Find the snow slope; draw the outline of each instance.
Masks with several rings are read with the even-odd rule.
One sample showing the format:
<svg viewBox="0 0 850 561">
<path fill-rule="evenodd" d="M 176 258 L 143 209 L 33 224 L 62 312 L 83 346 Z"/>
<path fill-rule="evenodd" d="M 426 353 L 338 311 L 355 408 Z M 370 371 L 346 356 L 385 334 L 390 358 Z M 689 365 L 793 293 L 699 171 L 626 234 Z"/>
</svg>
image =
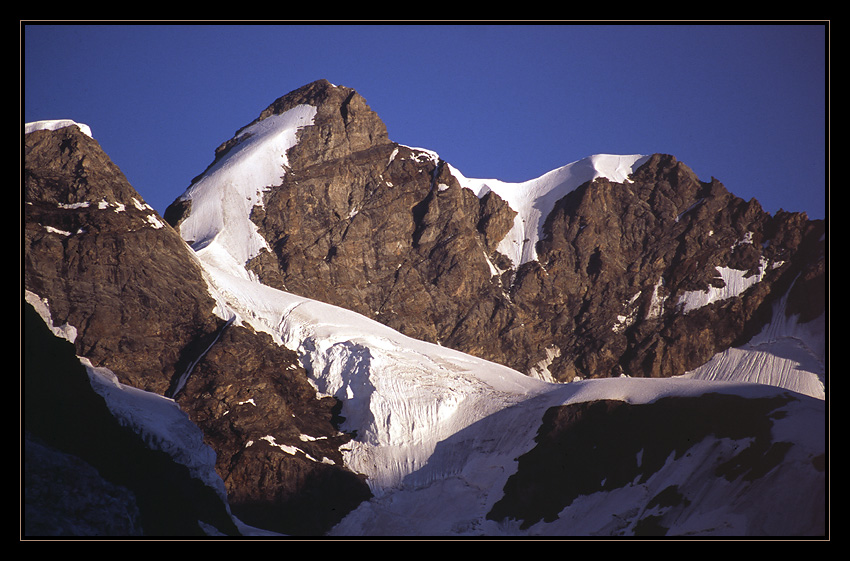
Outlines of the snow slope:
<svg viewBox="0 0 850 561">
<path fill-rule="evenodd" d="M 629 181 L 629 176 L 647 160 L 649 156 L 639 155 L 619 155 L 598 154 L 583 159 L 554 170 L 534 179 L 519 183 L 509 183 L 494 179 L 467 179 L 459 170 L 452 168 L 452 172 L 462 186 L 468 188 L 481 197 L 490 191 L 495 192 L 517 212 L 513 227 L 499 245 L 497 250 L 509 257 L 515 267 L 537 259 L 536 244 L 543 236 L 543 223 L 558 200 L 584 183 L 599 177 L 604 177 L 614 182 L 624 183 Z"/>
<path fill-rule="evenodd" d="M 310 109 L 302 107 L 254 126 L 257 137 L 240 144 L 189 189 L 183 198 L 192 200 L 192 214 L 180 227 L 185 240 L 190 241 L 203 268 L 219 316 L 270 334 L 278 343 L 296 351 L 318 391 L 344 400 L 345 430 L 356 430 L 358 436 L 344 452 L 345 461 L 352 470 L 365 474 L 376 498 L 360 506 L 338 525 L 334 534 L 448 535 L 513 534 L 519 530 L 484 519 L 516 465 L 516 458 L 531 448 L 544 411 L 552 405 L 598 399 L 618 399 L 643 404 L 668 395 L 698 395 L 707 391 L 775 395 L 776 389 L 771 386 L 719 380 L 721 375 L 707 371 L 676 379 L 616 379 L 587 381 L 561 385 L 534 379 L 513 370 L 445 348 L 409 338 L 363 316 L 262 285 L 243 266 L 265 244 L 248 218 L 251 206 L 262 203 L 262 192 L 271 184 L 298 127 L 310 124 Z M 600 175 L 623 182 L 644 157 L 603 155 L 587 158 L 526 183 L 512 185 L 492 180 L 466 179 L 456 172 L 462 183 L 482 196 L 489 188 L 499 193 L 519 212 L 514 229 L 505 239 L 503 251 L 517 264 L 535 258 L 534 243 L 539 237 L 542 219 L 555 200 L 584 181 Z M 581 517 L 572 516 L 572 529 L 535 526 L 529 533 L 568 533 L 603 532 L 610 523 L 590 516 L 594 506 L 588 503 Z M 689 519 L 683 531 L 706 531 L 715 521 Z M 734 508 L 717 496 L 717 517 Z M 743 523 L 724 526 L 728 532 L 744 531 Z M 602 499 L 628 504 L 613 495 Z"/>
<path fill-rule="evenodd" d="M 295 143 L 297 130 L 312 123 L 317 108 L 307 105 L 301 105 L 282 115 L 273 115 L 241 131 L 241 143 L 215 163 L 181 198 L 193 200 L 192 213 L 180 226 L 181 235 L 197 250 L 217 237 L 242 262 L 247 261 L 269 245 L 257 232 L 257 228 L 248 218 L 253 207 L 262 204 L 262 194 L 269 187 L 279 183 L 287 162 L 286 151 Z"/>
<path fill-rule="evenodd" d="M 332 531 L 332 535 L 581 535 L 622 529 L 611 525 L 614 513 L 624 518 L 633 508 L 634 501 L 655 495 L 672 480 L 682 479 L 698 486 L 696 475 L 707 469 L 699 461 L 714 457 L 717 446 L 733 446 L 714 439 L 700 445 L 700 453 L 687 462 L 672 462 L 645 484 L 608 493 L 597 499 L 609 503 L 603 516 L 591 503 L 581 502 L 557 523 L 539 523 L 523 532 L 513 523 L 498 523 L 485 518 L 511 474 L 516 471 L 518 457 L 532 448 L 544 411 L 554 405 L 613 398 L 632 403 L 649 403 L 665 396 L 695 396 L 709 391 L 751 396 L 775 396 L 778 392 L 774 386 L 709 380 L 623 378 L 556 384 L 537 380 L 510 369 L 439 346 L 411 339 L 356 313 L 266 287 L 250 277 L 214 240 L 196 253 L 207 272 L 211 291 L 231 316 L 271 335 L 280 343 L 296 351 L 319 392 L 343 399 L 344 430 L 356 430 L 358 435 L 344 452 L 345 465 L 365 476 L 375 497 L 352 512 Z M 684 531 L 714 532 L 718 521 L 740 506 L 729 500 L 740 488 L 712 487 L 701 492 L 712 497 L 717 513 L 695 515 L 682 521 Z M 802 431 L 814 440 L 807 452 L 821 449 L 823 432 L 817 412 L 804 411 L 806 415 L 794 414 L 795 424 L 782 429 Z M 748 533 L 750 520 L 725 521 L 722 532 Z M 799 407 L 810 407 L 806 400 Z"/>
<path fill-rule="evenodd" d="M 820 399 L 825 399 L 826 370 L 825 365 L 825 317 L 801 324 L 797 315 L 786 316 L 787 294 L 774 305 L 771 322 L 757 335 L 741 347 L 730 348 L 717 354 L 706 363 L 682 376 L 687 379 L 744 381 L 771 385 L 785 388 Z"/>
</svg>

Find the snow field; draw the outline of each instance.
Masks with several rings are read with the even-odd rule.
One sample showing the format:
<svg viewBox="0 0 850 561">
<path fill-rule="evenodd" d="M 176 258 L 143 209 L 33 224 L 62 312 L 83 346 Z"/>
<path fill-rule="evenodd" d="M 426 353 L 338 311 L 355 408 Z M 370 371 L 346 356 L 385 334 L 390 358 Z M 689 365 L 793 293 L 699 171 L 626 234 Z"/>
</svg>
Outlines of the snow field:
<svg viewBox="0 0 850 561">
<path fill-rule="evenodd" d="M 281 115 L 273 115 L 241 131 L 241 143 L 232 149 L 210 168 L 181 198 L 193 200 L 191 214 L 179 227 L 184 240 L 190 241 L 195 249 L 199 249 L 216 237 L 242 263 L 257 255 L 260 249 L 268 247 L 266 241 L 258 234 L 256 226 L 249 219 L 252 207 L 262 204 L 263 192 L 280 181 L 284 168 L 288 163 L 286 156 L 287 150 L 296 143 L 297 130 L 312 123 L 316 110 L 315 106 L 301 105 Z"/>
</svg>

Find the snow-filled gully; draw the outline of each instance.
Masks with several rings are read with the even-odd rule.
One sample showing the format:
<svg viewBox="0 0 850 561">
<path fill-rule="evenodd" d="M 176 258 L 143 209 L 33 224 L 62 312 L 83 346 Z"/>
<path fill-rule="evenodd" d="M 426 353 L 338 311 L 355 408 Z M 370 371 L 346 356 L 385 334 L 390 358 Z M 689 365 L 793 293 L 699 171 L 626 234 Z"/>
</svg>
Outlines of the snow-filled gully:
<svg viewBox="0 0 850 561">
<path fill-rule="evenodd" d="M 197 365 L 209 352 L 221 337 L 223 333 L 235 320 L 235 316 L 227 319 L 224 325 L 218 329 L 209 345 L 197 356 L 192 360 L 182 373 L 173 380 L 171 385 L 165 393 L 165 397 L 174 399 L 181 392 L 192 372 Z"/>
</svg>

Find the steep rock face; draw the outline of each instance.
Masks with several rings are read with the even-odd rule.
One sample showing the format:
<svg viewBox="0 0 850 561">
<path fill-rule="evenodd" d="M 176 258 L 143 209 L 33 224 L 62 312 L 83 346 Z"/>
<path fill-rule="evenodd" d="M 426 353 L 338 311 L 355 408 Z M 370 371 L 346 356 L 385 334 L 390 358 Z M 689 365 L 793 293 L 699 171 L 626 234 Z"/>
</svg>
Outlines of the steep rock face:
<svg viewBox="0 0 850 561">
<path fill-rule="evenodd" d="M 654 155 L 624 184 L 599 178 L 564 194 L 546 220 L 536 259 L 516 267 L 496 249 L 517 213 L 492 190 L 480 198 L 460 184 L 447 164 L 434 154 L 390 142 L 383 124 L 358 93 L 321 80 L 282 97 L 261 113 L 257 121 L 306 103 L 317 107 L 314 124 L 301 129 L 278 185 L 271 185 L 251 217 L 270 246 L 247 265 L 264 283 L 283 290 L 352 309 L 411 336 L 438 343 L 533 374 L 549 374 L 557 380 L 625 375 L 658 377 L 682 374 L 734 343 L 748 340 L 769 317 L 770 304 L 794 286 L 795 298 L 815 298 L 793 310 L 806 310 L 803 320 L 816 318 L 824 308 L 823 222 L 783 211 L 772 217 L 754 201 L 746 202 L 730 194 L 718 181 L 701 182 L 689 168 L 669 155 Z M 165 215 L 176 226 L 189 210 L 185 201 L 177 200 Z M 218 149 L 217 159 L 240 141 L 238 135 Z"/>
<path fill-rule="evenodd" d="M 214 331 L 223 322 L 210 313 L 215 303 L 206 290 L 200 267 L 190 256 L 183 241 L 143 201 L 95 140 L 71 126 L 54 131 L 39 130 L 25 136 L 24 265 L 26 288 L 50 302 L 51 313 L 57 324 L 67 323 L 77 328 L 77 353 L 115 372 L 124 383 L 163 395 L 181 361 L 180 352 L 195 339 Z"/>
<path fill-rule="evenodd" d="M 701 364 L 718 351 L 751 338 L 769 319 L 770 305 L 787 292 L 803 269 L 810 285 L 820 286 L 805 305 L 808 320 L 821 316 L 825 308 L 823 295 L 824 222 L 807 220 L 804 215 L 781 212 L 772 217 L 754 200 L 747 202 L 732 195 L 718 181 L 700 182 L 689 168 L 671 156 L 654 155 L 634 175 L 630 183 L 620 184 L 601 179 L 582 186 L 561 199 L 546 221 L 546 236 L 538 246 L 540 260 L 525 267 L 515 289 L 517 304 L 532 307 L 537 297 L 544 325 L 552 331 L 552 342 L 561 351 L 551 367 L 568 379 L 571 372 L 584 377 L 619 375 L 662 377 L 681 374 Z M 545 303 L 560 303 L 546 310 Z"/>
<path fill-rule="evenodd" d="M 487 307 L 503 298 L 497 282 L 492 281 L 488 255 L 510 226 L 514 213 L 494 196 L 479 200 L 471 191 L 462 189 L 444 164 L 431 153 L 389 142 L 383 123 L 356 91 L 319 81 L 280 98 L 261 114 L 259 120 L 305 103 L 318 107 L 313 125 L 300 130 L 298 142 L 288 153 L 289 164 L 279 185 L 273 186 L 264 196 L 262 207 L 255 207 L 252 218 L 271 247 L 252 260 L 248 267 L 267 285 L 348 308 L 376 319 L 415 338 L 452 345 L 471 329 L 461 320 L 472 313 L 480 323 L 485 321 L 478 309 L 480 301 Z M 189 208 L 178 199 L 165 214 L 176 227 Z M 471 352 L 484 343 L 477 338 L 464 348 Z M 224 155 L 233 145 L 227 142 L 217 152 Z"/>
<path fill-rule="evenodd" d="M 340 448 L 353 438 L 335 428 L 337 401 L 329 397 L 318 399 L 294 353 L 275 344 L 268 335 L 241 327 L 228 329 L 197 365 L 176 399 L 201 428 L 217 454 L 217 471 L 224 481 L 232 511 L 241 520 L 250 525 L 290 535 L 320 535 L 340 520 L 346 513 L 371 496 L 364 479 L 344 467 Z"/>
<path fill-rule="evenodd" d="M 112 371 L 122 383 L 174 399 L 202 429 L 217 455 L 217 470 L 228 490 L 232 511 L 246 522 L 285 533 L 319 535 L 370 494 L 363 480 L 341 465 L 339 447 L 351 437 L 333 429 L 335 400 L 318 399 L 295 355 L 247 327 L 228 323 L 213 314 L 215 303 L 204 280 L 202 269 L 178 234 L 147 206 L 93 139 L 72 125 L 55 131 L 37 130 L 25 135 L 24 272 L 26 289 L 47 301 L 54 323 L 74 327 L 76 354 Z M 302 440 L 302 434 L 320 439 L 315 442 Z M 295 517 L 291 505 L 302 507 Z M 272 435 L 275 446 L 262 438 Z M 185 385 L 176 384 L 187 374 Z"/>
</svg>

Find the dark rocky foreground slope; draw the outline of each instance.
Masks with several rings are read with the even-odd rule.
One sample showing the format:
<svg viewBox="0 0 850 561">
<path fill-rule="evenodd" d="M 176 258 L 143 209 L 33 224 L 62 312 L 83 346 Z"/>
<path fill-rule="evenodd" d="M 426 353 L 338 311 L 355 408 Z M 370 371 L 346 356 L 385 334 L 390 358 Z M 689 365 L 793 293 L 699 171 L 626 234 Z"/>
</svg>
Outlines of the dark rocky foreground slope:
<svg viewBox="0 0 850 561">
<path fill-rule="evenodd" d="M 827 513 L 824 491 L 827 461 L 825 453 L 802 452 L 795 439 L 777 437 L 774 424 L 785 417 L 801 421 L 805 416 L 784 407 L 799 400 L 817 408 L 817 400 L 789 393 L 754 398 L 713 392 L 693 397 L 666 397 L 649 404 L 632 404 L 618 400 L 600 400 L 548 408 L 536 438 L 536 446 L 518 459 L 518 471 L 508 479 L 503 496 L 486 516 L 494 520 L 516 519 L 524 529 L 541 521 L 552 523 L 563 517 L 581 518 L 569 508 L 589 497 L 610 495 L 646 488 L 639 500 L 628 503 L 630 512 L 611 500 L 607 535 L 664 536 L 674 527 L 674 535 L 688 535 L 683 530 L 697 511 L 705 517 L 692 526 L 707 535 L 727 535 L 737 517 L 748 518 L 748 536 L 825 536 Z M 726 517 L 711 516 L 711 503 L 716 508 L 727 509 Z M 680 473 L 667 475 L 654 485 L 649 483 L 663 471 Z M 720 500 L 711 497 L 720 487 L 728 491 L 719 492 Z"/>
<path fill-rule="evenodd" d="M 150 448 L 143 438 L 114 417 L 103 398 L 93 391 L 86 370 L 77 357 L 74 346 L 66 340 L 55 336 L 30 304 L 24 304 L 23 391 L 24 456 L 23 529 L 26 536 L 204 536 L 200 523 L 209 525 L 225 535 L 239 535 L 221 498 L 165 452 Z"/>
</svg>

